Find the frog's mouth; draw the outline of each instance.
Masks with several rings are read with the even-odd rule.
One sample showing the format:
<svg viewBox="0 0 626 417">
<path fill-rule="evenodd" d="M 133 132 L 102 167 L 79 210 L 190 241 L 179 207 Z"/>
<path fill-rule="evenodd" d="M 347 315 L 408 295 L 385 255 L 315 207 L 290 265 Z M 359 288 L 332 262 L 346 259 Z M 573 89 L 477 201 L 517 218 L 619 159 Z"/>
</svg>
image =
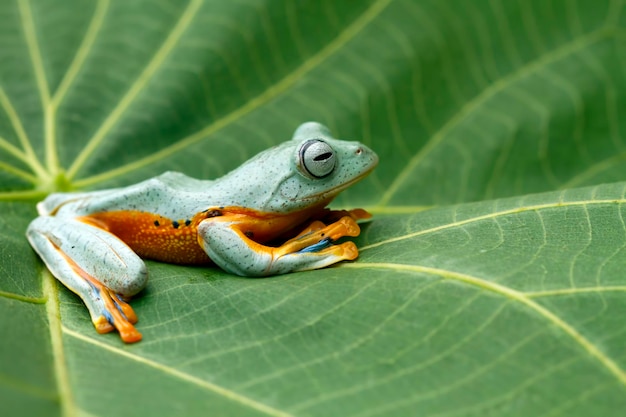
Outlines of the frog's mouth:
<svg viewBox="0 0 626 417">
<path fill-rule="evenodd" d="M 302 200 L 317 199 L 327 199 L 329 203 L 336 195 L 337 195 L 342 191 L 348 188 L 354 184 L 360 181 L 370 174 L 378 164 L 378 159 L 376 156 L 371 166 L 366 170 L 362 173 L 352 179 L 337 186 L 319 193 L 313 194 L 307 196 Z"/>
<path fill-rule="evenodd" d="M 329 190 L 329 192 L 335 195 L 348 188 L 354 184 L 361 181 L 363 179 L 367 176 L 372 172 L 374 167 L 372 167 L 372 168 L 368 170 L 349 181 Z"/>
</svg>

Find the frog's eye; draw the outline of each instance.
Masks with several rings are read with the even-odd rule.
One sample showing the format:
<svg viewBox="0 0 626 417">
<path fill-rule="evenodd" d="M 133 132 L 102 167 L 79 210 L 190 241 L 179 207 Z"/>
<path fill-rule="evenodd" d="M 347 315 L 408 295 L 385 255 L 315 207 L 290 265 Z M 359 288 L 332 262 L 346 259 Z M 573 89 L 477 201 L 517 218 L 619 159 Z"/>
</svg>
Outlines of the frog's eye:
<svg viewBox="0 0 626 417">
<path fill-rule="evenodd" d="M 299 150 L 299 157 L 300 167 L 304 169 L 305 173 L 315 178 L 322 178 L 328 176 L 334 169 L 336 160 L 336 156 L 332 147 L 322 140 L 316 139 L 305 141 Z"/>
</svg>

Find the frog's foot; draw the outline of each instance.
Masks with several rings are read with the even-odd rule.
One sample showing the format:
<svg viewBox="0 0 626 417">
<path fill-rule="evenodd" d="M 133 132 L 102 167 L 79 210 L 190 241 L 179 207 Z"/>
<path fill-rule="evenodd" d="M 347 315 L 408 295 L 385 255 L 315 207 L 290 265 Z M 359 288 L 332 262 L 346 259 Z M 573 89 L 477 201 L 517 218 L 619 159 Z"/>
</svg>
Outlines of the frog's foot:
<svg viewBox="0 0 626 417">
<path fill-rule="evenodd" d="M 127 343 L 133 343 L 141 340 L 142 336 L 133 325 L 139 321 L 133 309 L 115 293 L 100 283 L 96 280 L 87 279 L 99 296 L 100 300 L 99 306 L 102 313 L 103 314 L 92 320 L 98 333 L 107 333 L 115 329 L 118 331 L 122 340 Z"/>
<path fill-rule="evenodd" d="M 314 222 L 297 236 L 278 247 L 265 246 L 254 241 L 246 236 L 240 223 L 226 219 L 213 219 L 200 223 L 198 230 L 199 242 L 212 260 L 220 267 L 232 273 L 244 276 L 266 276 L 298 271 L 322 268 L 344 260 L 353 260 L 359 255 L 355 243 L 347 242 L 337 245 L 332 244 L 338 239 L 345 236 L 358 236 L 360 230 L 354 219 L 347 215 L 338 221 L 327 226 L 320 221 Z"/>
<path fill-rule="evenodd" d="M 133 324 L 137 322 L 137 317 L 132 307 L 123 300 L 137 292 L 146 284 L 147 274 L 142 260 L 127 246 L 113 235 L 103 230 L 76 220 L 44 216 L 36 219 L 29 226 L 27 236 L 32 245 L 44 261 L 53 275 L 67 287 L 81 297 L 88 309 L 97 332 L 106 333 L 116 329 L 124 342 L 131 343 L 141 340 L 141 335 L 135 328 Z"/>
<path fill-rule="evenodd" d="M 310 252 L 318 252 L 331 246 L 333 242 L 342 237 L 348 236 L 355 237 L 359 235 L 360 229 L 352 217 L 346 216 L 327 226 L 320 221 L 314 222 L 297 236 L 289 240 L 279 247 L 274 249 L 274 253 L 279 256 L 283 256 L 288 254 Z M 359 255 L 355 248 L 356 253 L 353 258 L 344 258 L 347 260 L 353 260 Z M 346 250 L 350 246 L 354 246 L 354 244 L 345 246 Z M 345 253 L 351 253 L 351 249 Z M 341 245 L 336 246 L 341 248 Z"/>
<path fill-rule="evenodd" d="M 126 319 L 131 325 L 137 323 L 138 319 L 133 309 L 115 293 L 104 287 L 102 290 L 113 302 L 118 311 L 123 314 L 122 320 L 118 320 L 118 323 Z M 102 311 L 106 311 L 106 315 L 101 315 L 93 319 L 93 323 L 95 328 L 98 333 L 102 334 L 110 332 L 117 328 L 110 322 L 114 321 L 110 312 L 105 307 L 107 303 L 103 302 Z M 133 339 L 133 334 L 132 329 L 130 332 L 124 329 L 120 333 L 127 334 L 126 339 Z M 139 340 L 141 339 L 141 335 L 139 333 Z M 123 340 L 126 337 L 122 337 Z"/>
</svg>

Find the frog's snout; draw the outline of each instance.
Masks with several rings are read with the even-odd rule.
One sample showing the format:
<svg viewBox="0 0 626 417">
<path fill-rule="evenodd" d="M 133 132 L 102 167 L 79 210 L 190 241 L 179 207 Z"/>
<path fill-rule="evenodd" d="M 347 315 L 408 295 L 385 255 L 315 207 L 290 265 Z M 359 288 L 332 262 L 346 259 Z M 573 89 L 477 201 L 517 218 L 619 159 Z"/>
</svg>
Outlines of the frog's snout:
<svg viewBox="0 0 626 417">
<path fill-rule="evenodd" d="M 365 168 L 364 171 L 368 172 L 374 169 L 378 165 L 379 161 L 378 155 L 372 150 L 363 144 L 359 144 L 356 148 L 354 152 L 355 156 L 361 160 L 361 162 Z"/>
</svg>

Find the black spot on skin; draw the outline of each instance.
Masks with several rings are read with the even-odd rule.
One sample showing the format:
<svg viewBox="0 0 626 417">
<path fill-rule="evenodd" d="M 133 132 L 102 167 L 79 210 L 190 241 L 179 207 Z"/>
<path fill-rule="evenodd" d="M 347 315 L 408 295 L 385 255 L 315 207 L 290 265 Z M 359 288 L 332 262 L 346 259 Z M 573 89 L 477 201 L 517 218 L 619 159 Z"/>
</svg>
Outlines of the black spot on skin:
<svg viewBox="0 0 626 417">
<path fill-rule="evenodd" d="M 186 221 L 185 219 L 185 226 L 189 226 L 191 224 L 191 220 L 187 219 Z"/>
<path fill-rule="evenodd" d="M 245 230 L 244 235 L 247 237 L 251 239 L 253 238 L 254 234 L 252 231 L 246 231 Z"/>
<path fill-rule="evenodd" d="M 155 220 L 154 223 L 154 225 L 158 227 L 159 225 L 160 227 L 160 224 L 158 220 Z"/>
<path fill-rule="evenodd" d="M 172 224 L 175 229 L 177 229 L 179 227 L 179 223 L 177 221 L 173 221 Z"/>
</svg>

